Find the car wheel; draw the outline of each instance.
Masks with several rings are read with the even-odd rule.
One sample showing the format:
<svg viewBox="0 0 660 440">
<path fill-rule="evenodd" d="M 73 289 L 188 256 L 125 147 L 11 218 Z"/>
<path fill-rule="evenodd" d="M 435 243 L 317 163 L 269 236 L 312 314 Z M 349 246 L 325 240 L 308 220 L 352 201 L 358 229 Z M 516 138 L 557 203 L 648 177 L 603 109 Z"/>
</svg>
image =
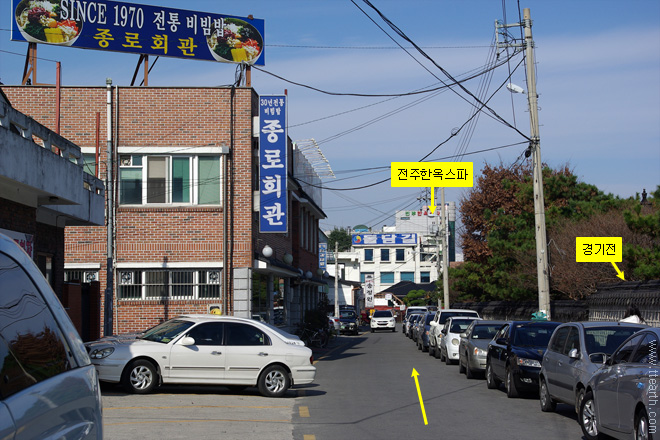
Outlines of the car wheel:
<svg viewBox="0 0 660 440">
<path fill-rule="evenodd" d="M 371 329 L 371 333 L 374 333 L 374 329 L 372 327 Z"/>
<path fill-rule="evenodd" d="M 582 402 L 584 398 L 585 393 L 583 388 L 580 388 L 576 396 L 576 403 L 575 405 L 576 413 L 579 413 L 579 410 L 581 406 Z"/>
<path fill-rule="evenodd" d="M 429 351 L 428 349 L 429 356 L 434 356 L 435 354 L 435 347 L 429 343 Z"/>
<path fill-rule="evenodd" d="M 598 432 L 596 414 L 593 393 L 589 390 L 585 395 L 579 410 L 578 420 L 585 438 L 588 440 L 599 440 L 601 437 Z"/>
<path fill-rule="evenodd" d="M 441 351 L 440 347 L 436 345 L 435 348 L 434 357 L 437 359 L 441 359 Z"/>
<path fill-rule="evenodd" d="M 459 374 L 464 374 L 465 372 L 465 367 L 462 362 L 459 354 L 459 362 L 458 360 L 459 368 Z"/>
<path fill-rule="evenodd" d="M 158 381 L 156 369 L 152 363 L 144 359 L 140 359 L 130 363 L 123 372 L 122 377 L 122 383 L 129 392 L 137 394 L 146 394 L 151 392 L 155 387 Z"/>
<path fill-rule="evenodd" d="M 645 409 L 641 408 L 638 412 L 635 417 L 635 423 L 634 440 L 648 440 L 652 439 L 652 435 L 649 431 L 649 422 L 647 413 Z"/>
<path fill-rule="evenodd" d="M 392 330 L 392 332 L 396 332 L 396 328 L 395 326 Z"/>
<path fill-rule="evenodd" d="M 468 361 L 467 364 L 465 368 L 466 372 L 466 378 L 469 379 L 473 379 L 475 376 L 473 370 L 470 368 L 469 363 Z"/>
<path fill-rule="evenodd" d="M 285 368 L 279 365 L 272 365 L 264 370 L 258 380 L 258 388 L 261 394 L 266 397 L 279 397 L 285 394 L 290 386 L 290 377 Z"/>
<path fill-rule="evenodd" d="M 449 356 L 448 350 L 445 355 L 445 361 L 446 365 L 452 365 L 453 362 Z"/>
<path fill-rule="evenodd" d="M 551 397 L 548 390 L 547 384 L 545 379 L 541 379 L 540 387 L 539 392 L 539 398 L 542 412 L 550 412 L 555 411 L 556 403 Z"/>
<path fill-rule="evenodd" d="M 418 339 L 417 342 L 416 342 L 418 350 L 423 351 L 423 345 Z"/>
<path fill-rule="evenodd" d="M 515 383 L 515 377 L 514 379 L 513 373 L 509 367 L 506 372 L 506 385 L 507 397 L 512 398 L 517 398 L 519 395 L 519 393 Z"/>
<path fill-rule="evenodd" d="M 491 364 L 487 364 L 486 371 L 486 380 L 487 388 L 491 389 L 495 389 L 499 388 L 500 384 L 500 383 L 499 379 L 496 379 L 492 370 Z"/>
</svg>

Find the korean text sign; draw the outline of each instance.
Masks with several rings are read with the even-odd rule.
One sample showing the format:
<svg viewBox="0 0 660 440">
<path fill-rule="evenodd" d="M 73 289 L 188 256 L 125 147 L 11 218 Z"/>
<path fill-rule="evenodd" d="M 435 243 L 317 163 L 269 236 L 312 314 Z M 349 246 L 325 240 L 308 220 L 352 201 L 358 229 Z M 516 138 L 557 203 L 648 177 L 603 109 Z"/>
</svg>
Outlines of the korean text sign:
<svg viewBox="0 0 660 440">
<path fill-rule="evenodd" d="M 319 243 L 319 268 L 325 270 L 327 267 L 327 243 Z"/>
<path fill-rule="evenodd" d="M 622 237 L 576 237 L 576 262 L 622 262 Z"/>
<path fill-rule="evenodd" d="M 391 162 L 391 187 L 473 187 L 473 162 Z"/>
<path fill-rule="evenodd" d="M 352 245 L 374 245 L 417 244 L 417 234 L 413 233 L 396 233 L 394 234 L 358 234 L 352 235 Z"/>
<path fill-rule="evenodd" d="M 366 274 L 365 277 L 364 289 L 365 299 L 365 308 L 369 309 L 374 307 L 374 285 L 373 274 Z"/>
<path fill-rule="evenodd" d="M 124 52 L 180 58 L 261 65 L 265 64 L 264 20 L 244 18 L 233 16 L 103 0 L 12 0 L 12 40 L 99 50 Z"/>
<path fill-rule="evenodd" d="M 260 97 L 259 138 L 259 168 L 260 190 L 260 231 L 270 233 L 286 233 L 288 224 L 287 213 L 288 202 L 287 193 L 287 143 L 286 120 L 286 95 L 269 95 Z"/>
</svg>

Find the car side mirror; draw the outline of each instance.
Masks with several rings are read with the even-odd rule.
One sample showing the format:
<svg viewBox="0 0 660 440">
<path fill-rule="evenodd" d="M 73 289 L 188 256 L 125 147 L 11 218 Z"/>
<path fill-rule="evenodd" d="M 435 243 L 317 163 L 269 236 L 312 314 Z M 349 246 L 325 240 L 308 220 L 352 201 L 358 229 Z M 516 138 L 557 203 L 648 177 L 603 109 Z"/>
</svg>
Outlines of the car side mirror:
<svg viewBox="0 0 660 440">
<path fill-rule="evenodd" d="M 195 345 L 195 339 L 191 337 L 187 336 L 181 339 L 180 344 L 184 346 L 190 346 Z"/>
<path fill-rule="evenodd" d="M 467 333 L 464 332 L 460 334 L 460 338 L 467 338 Z"/>
<path fill-rule="evenodd" d="M 507 341 L 505 338 L 498 338 L 495 340 L 496 344 L 501 345 L 507 345 L 508 342 Z"/>
<path fill-rule="evenodd" d="M 568 354 L 569 358 L 574 359 L 578 359 L 579 357 L 579 353 L 577 349 L 578 348 L 574 348 L 570 350 Z"/>
<path fill-rule="evenodd" d="M 437 322 L 433 321 L 431 321 L 430 324 L 432 326 L 437 326 Z"/>
</svg>

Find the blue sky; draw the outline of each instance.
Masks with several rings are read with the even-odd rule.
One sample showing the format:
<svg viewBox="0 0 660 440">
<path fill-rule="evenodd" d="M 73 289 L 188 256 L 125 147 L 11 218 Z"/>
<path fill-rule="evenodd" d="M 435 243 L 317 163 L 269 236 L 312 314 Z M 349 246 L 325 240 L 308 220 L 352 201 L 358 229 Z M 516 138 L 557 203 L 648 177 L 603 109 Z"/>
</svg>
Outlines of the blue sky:
<svg viewBox="0 0 660 440">
<path fill-rule="evenodd" d="M 602 190 L 625 198 L 660 185 L 660 3 L 656 0 L 615 1 L 611 0 L 520 0 L 520 8 L 530 8 L 535 42 L 542 160 L 554 168 L 568 164 L 582 181 L 593 184 Z M 328 91 L 342 93 L 381 94 L 405 93 L 447 80 L 441 72 L 412 51 L 418 62 L 400 48 L 349 0 L 243 0 L 232 2 L 193 0 L 181 2 L 143 0 L 138 3 L 265 19 L 266 65 L 262 68 L 286 79 Z M 471 117 L 471 106 L 462 91 L 391 98 L 331 96 L 291 84 L 253 69 L 252 83 L 259 94 L 277 94 L 289 90 L 289 136 L 295 140 L 315 138 L 338 178 L 323 182 L 330 188 L 357 188 L 386 178 L 391 161 L 419 161 Z M 371 0 L 373 4 L 450 74 L 457 77 L 486 65 L 494 35 L 494 20 L 518 21 L 518 1 Z M 323 191 L 323 208 L 328 216 L 321 228 L 366 224 L 377 228 L 394 223 L 394 210 L 418 208 L 419 189 L 392 188 L 386 183 L 366 189 L 349 191 Z M 64 85 L 104 85 L 107 76 L 120 85 L 129 85 L 138 59 L 135 55 L 39 45 L 39 82 L 54 83 L 55 64 L 49 60 L 62 61 Z M 470 137 L 457 136 L 428 157 L 439 162 L 464 150 L 463 160 L 474 162 L 475 173 L 486 163 L 514 163 L 526 146 L 500 147 L 525 141 L 520 134 L 482 113 Z M 233 83 L 235 66 L 227 64 L 160 58 L 148 79 L 151 86 L 215 86 Z M 10 42 L 10 0 L 0 0 L 0 81 L 6 84 L 20 84 L 27 43 Z M 525 95 L 513 95 L 503 88 L 492 97 L 489 106 L 520 131 L 529 135 L 529 118 Z M 495 70 L 487 87 L 487 97 L 494 93 L 521 59 L 520 55 Z M 390 36 L 395 34 L 360 0 L 355 0 Z M 512 81 L 526 89 L 523 67 L 513 73 Z M 464 189 L 447 189 L 447 200 L 459 201 Z M 464 84 L 475 94 L 481 89 L 479 77 Z M 401 46 L 411 46 L 397 37 Z"/>
</svg>

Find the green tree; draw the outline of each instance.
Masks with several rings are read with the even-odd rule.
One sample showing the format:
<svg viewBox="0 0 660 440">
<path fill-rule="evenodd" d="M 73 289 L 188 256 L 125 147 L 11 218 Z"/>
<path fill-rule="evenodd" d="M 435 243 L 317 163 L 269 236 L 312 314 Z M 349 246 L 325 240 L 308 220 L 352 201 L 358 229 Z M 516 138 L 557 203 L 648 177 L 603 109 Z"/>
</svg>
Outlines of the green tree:
<svg viewBox="0 0 660 440">
<path fill-rule="evenodd" d="M 660 184 L 645 205 L 635 204 L 634 209 L 623 212 L 625 223 L 632 232 L 643 236 L 643 243 L 624 243 L 623 252 L 623 258 L 632 273 L 632 277 L 639 280 L 660 279 Z"/>
<path fill-rule="evenodd" d="M 421 289 L 419 290 L 412 290 L 408 292 L 405 297 L 402 298 L 402 300 L 406 306 L 423 306 L 427 305 L 427 292 Z"/>
<path fill-rule="evenodd" d="M 530 165 L 510 166 L 493 166 L 486 164 L 482 174 L 473 187 L 461 201 L 460 211 L 463 219 L 464 230 L 461 236 L 466 264 L 459 268 L 450 270 L 452 289 L 460 292 L 459 298 L 483 300 L 498 299 L 505 300 L 532 299 L 537 297 L 537 285 L 533 190 Z M 621 205 L 621 201 L 598 190 L 595 186 L 580 182 L 568 166 L 554 170 L 546 167 L 543 171 L 544 181 L 544 198 L 546 210 L 546 224 L 549 230 L 562 221 L 579 221 Z M 550 233 L 547 240 L 552 241 Z"/>
<path fill-rule="evenodd" d="M 331 232 L 328 237 L 328 252 L 334 252 L 335 248 L 335 242 L 338 242 L 338 247 L 339 251 L 347 251 L 351 249 L 352 243 L 352 237 L 346 228 L 334 228 Z"/>
</svg>

